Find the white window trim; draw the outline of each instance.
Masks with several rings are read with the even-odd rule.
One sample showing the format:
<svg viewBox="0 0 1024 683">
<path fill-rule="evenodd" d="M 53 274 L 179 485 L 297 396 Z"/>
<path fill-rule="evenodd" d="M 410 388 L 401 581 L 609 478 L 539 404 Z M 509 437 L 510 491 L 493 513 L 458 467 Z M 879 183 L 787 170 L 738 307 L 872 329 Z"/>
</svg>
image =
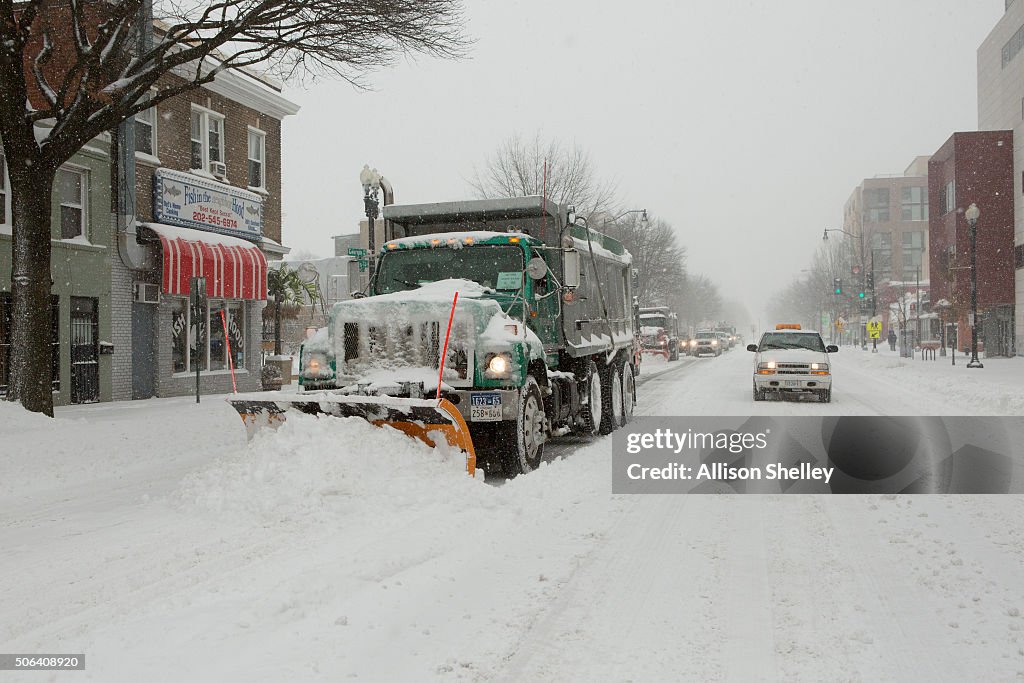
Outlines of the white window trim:
<svg viewBox="0 0 1024 683">
<path fill-rule="evenodd" d="M 140 115 L 150 111 L 152 116 L 151 127 L 151 143 L 152 153 L 147 153 L 138 151 L 138 145 L 136 140 L 136 158 L 145 162 L 157 165 L 161 165 L 158 155 L 159 150 L 158 147 L 158 125 L 159 115 L 158 106 L 154 105 L 148 109 L 136 115 L 136 121 Z M 152 94 L 147 94 L 147 99 L 152 99 Z M 138 131 L 138 127 L 136 127 L 136 135 Z"/>
<path fill-rule="evenodd" d="M 248 183 L 249 177 L 248 162 L 254 161 L 249 155 L 249 137 L 255 134 L 259 138 L 260 142 L 261 159 L 258 161 L 261 165 L 261 184 L 257 186 L 249 185 L 247 189 L 257 192 L 266 192 L 266 173 L 267 169 L 266 154 L 266 131 L 261 130 L 251 126 L 247 126 L 247 163 L 246 174 Z"/>
<path fill-rule="evenodd" d="M 194 140 L 191 134 L 191 115 L 197 113 L 201 114 L 200 138 L 202 162 L 203 168 L 192 168 L 191 171 L 198 171 L 209 175 L 210 155 L 209 135 L 210 127 L 209 123 L 211 118 L 219 120 L 221 124 L 221 132 L 219 144 L 219 150 L 222 163 L 226 163 L 225 142 L 225 116 L 219 113 L 196 104 L 192 104 L 190 114 L 190 166 L 191 164 L 191 144 Z"/>
<path fill-rule="evenodd" d="M 57 176 L 63 171 L 79 174 L 81 178 L 79 199 L 82 203 L 78 206 L 71 204 L 65 204 L 62 197 L 58 196 L 58 204 L 60 208 L 67 206 L 81 209 L 80 233 L 76 236 L 71 238 L 60 237 L 64 241 L 88 241 L 89 214 L 88 207 L 88 202 L 90 191 L 90 175 L 89 168 L 72 164 L 64 164 L 58 169 Z M 62 215 L 58 228 L 63 229 Z"/>
</svg>

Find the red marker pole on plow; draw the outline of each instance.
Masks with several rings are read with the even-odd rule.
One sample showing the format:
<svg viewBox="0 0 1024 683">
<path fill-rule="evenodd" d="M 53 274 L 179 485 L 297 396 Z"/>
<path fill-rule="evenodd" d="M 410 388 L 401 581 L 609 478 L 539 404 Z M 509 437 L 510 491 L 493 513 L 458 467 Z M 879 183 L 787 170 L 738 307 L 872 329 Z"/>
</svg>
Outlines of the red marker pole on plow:
<svg viewBox="0 0 1024 683">
<path fill-rule="evenodd" d="M 224 331 L 226 348 L 231 374 L 233 389 L 233 393 L 237 394 L 237 386 L 233 362 L 233 358 L 231 352 L 230 341 L 226 319 L 225 312 L 222 308 L 220 312 L 222 320 L 222 323 Z"/>
<path fill-rule="evenodd" d="M 439 373 L 438 384 L 436 393 L 436 397 L 440 402 L 441 398 L 441 388 L 444 368 L 446 361 L 447 351 L 453 319 L 458 297 L 458 293 L 456 290 L 453 300 L 442 352 L 439 364 Z"/>
</svg>

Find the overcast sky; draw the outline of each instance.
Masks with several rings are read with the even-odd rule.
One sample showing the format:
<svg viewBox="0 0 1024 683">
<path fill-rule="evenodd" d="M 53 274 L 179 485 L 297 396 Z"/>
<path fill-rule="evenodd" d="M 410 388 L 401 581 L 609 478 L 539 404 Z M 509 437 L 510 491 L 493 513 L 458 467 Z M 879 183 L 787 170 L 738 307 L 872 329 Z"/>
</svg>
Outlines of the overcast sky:
<svg viewBox="0 0 1024 683">
<path fill-rule="evenodd" d="M 470 198 L 467 180 L 501 142 L 515 132 L 576 142 L 589 151 L 599 176 L 615 181 L 625 208 L 643 208 L 672 224 L 688 251 L 688 271 L 711 276 L 725 296 L 743 300 L 756 317 L 768 298 L 808 266 L 824 227 L 840 227 L 844 202 L 864 177 L 903 171 L 917 155 L 931 154 L 955 131 L 976 129 L 976 50 L 1003 13 L 1003 0 L 776 0 L 769 2 L 638 0 L 628 3 L 550 0 L 496 2 L 466 0 L 467 32 L 475 41 L 468 59 L 453 62 L 419 59 L 370 76 L 374 92 L 357 91 L 343 82 L 323 82 L 286 92 L 303 110 L 285 121 L 283 133 L 283 240 L 294 251 L 333 255 L 332 235 L 355 232 L 364 212 L 358 173 L 367 162 L 393 182 L 398 204 Z"/>
</svg>

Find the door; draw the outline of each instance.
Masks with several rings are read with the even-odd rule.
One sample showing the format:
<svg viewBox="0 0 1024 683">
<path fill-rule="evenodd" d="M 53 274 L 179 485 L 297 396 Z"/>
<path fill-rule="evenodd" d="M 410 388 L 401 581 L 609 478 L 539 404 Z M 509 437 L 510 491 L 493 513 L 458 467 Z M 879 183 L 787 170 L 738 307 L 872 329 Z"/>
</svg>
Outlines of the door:
<svg viewBox="0 0 1024 683">
<path fill-rule="evenodd" d="M 98 302 L 97 298 L 72 297 L 71 310 L 71 402 L 75 404 L 99 401 L 98 319 Z"/>
<path fill-rule="evenodd" d="M 150 303 L 134 302 L 132 308 L 132 399 L 145 399 L 155 396 L 157 363 L 156 352 L 156 335 L 158 306 Z"/>
</svg>

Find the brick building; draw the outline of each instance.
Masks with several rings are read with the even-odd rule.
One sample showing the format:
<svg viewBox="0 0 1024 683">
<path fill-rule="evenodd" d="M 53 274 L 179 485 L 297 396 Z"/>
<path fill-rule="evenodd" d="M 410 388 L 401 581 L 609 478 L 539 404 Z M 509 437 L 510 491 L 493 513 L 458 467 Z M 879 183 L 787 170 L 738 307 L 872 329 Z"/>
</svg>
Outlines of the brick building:
<svg viewBox="0 0 1024 683">
<path fill-rule="evenodd" d="M 266 302 L 267 259 L 279 258 L 289 250 L 281 246 L 281 119 L 297 113 L 299 107 L 284 97 L 278 84 L 242 71 L 221 70 L 212 83 L 145 111 L 118 129 L 92 140 L 58 174 L 53 206 L 54 376 L 55 403 L 194 394 L 196 367 L 202 372 L 202 392 L 231 391 L 231 366 L 235 368 L 239 390 L 256 390 L 260 385 L 262 310 Z M 0 393 L 4 386 L 10 326 L 8 287 L 10 280 L 10 196 L 0 153 Z M 59 32 L 44 71 L 54 79 L 69 71 L 76 52 Z M 196 317 L 187 305 L 191 276 L 205 276 L 208 304 Z M 99 23 L 105 4 L 87 2 L 83 8 L 86 25 Z M 48 7 L 47 22 L 58 24 L 65 6 Z M 167 74 L 158 86 L 165 87 L 183 76 Z M 30 85 L 30 100 L 41 97 Z"/>
<path fill-rule="evenodd" d="M 944 299 L 952 304 L 948 317 L 947 339 L 957 339 L 957 349 L 969 350 L 971 339 L 969 322 L 971 282 L 971 246 L 964 211 L 973 203 L 982 211 L 976 226 L 977 258 L 977 295 L 979 318 L 978 339 L 987 356 L 1006 356 L 1014 354 L 1014 160 L 1013 130 L 954 133 L 933 155 L 929 164 L 929 193 L 936 198 L 929 221 L 932 301 Z"/>
<path fill-rule="evenodd" d="M 231 391 L 233 365 L 239 390 L 259 389 L 263 305 L 266 298 L 266 262 L 288 252 L 281 244 L 281 120 L 299 109 L 280 94 L 278 86 L 242 72 L 228 70 L 206 87 L 162 103 L 135 118 L 135 212 L 124 220 L 123 249 L 112 266 L 115 350 L 114 399 L 189 394 L 195 392 L 195 368 L 199 366 L 203 392 Z M 205 276 L 209 305 L 197 321 L 188 305 L 189 281 L 192 275 Z"/>
</svg>

